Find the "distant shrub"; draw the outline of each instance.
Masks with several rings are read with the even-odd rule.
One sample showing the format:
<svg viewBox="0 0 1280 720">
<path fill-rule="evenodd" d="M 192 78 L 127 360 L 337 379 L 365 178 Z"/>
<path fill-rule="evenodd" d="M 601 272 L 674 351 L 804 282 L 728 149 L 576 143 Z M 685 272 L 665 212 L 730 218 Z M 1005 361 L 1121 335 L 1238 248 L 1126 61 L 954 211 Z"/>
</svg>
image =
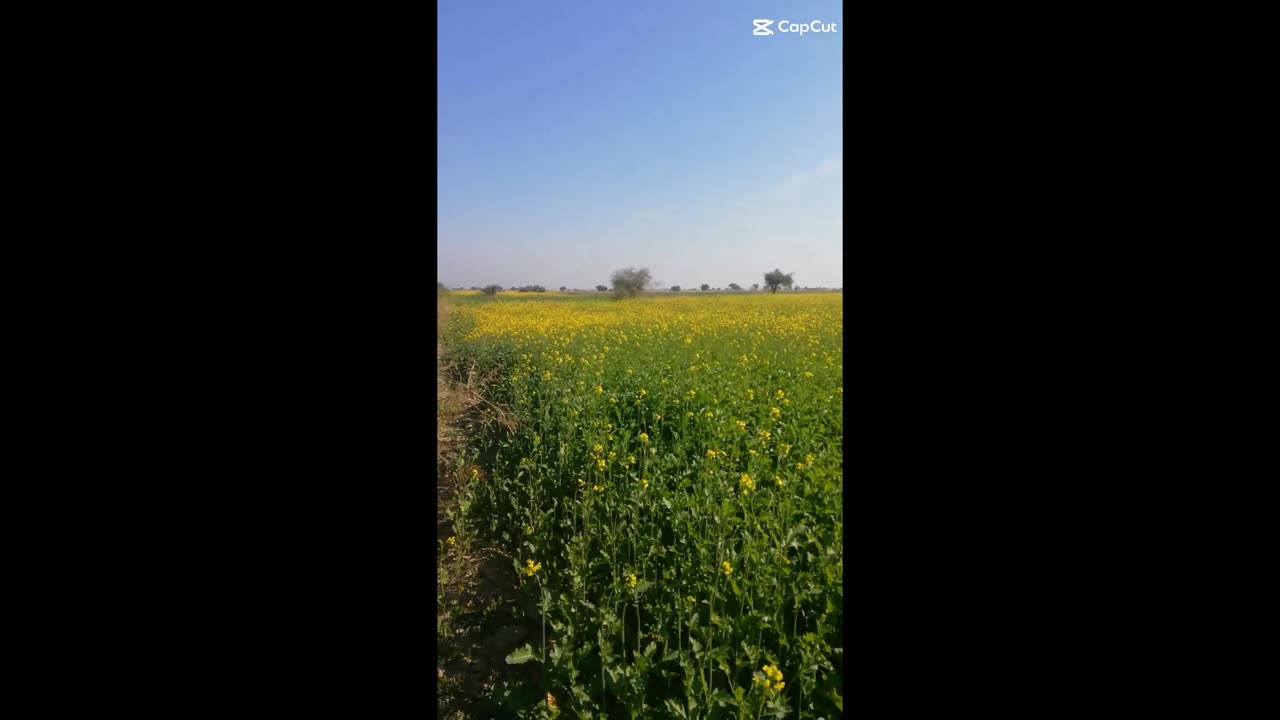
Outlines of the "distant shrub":
<svg viewBox="0 0 1280 720">
<path fill-rule="evenodd" d="M 776 293 L 779 287 L 791 288 L 793 285 L 793 278 L 791 274 L 782 273 L 779 269 L 764 274 L 764 280 L 765 284 L 771 291 Z"/>
<path fill-rule="evenodd" d="M 633 297 L 642 291 L 652 283 L 652 277 L 650 271 L 646 268 L 627 267 L 613 272 L 611 281 L 615 295 L 620 298 L 625 297 Z"/>
<path fill-rule="evenodd" d="M 495 284 L 487 286 L 482 290 L 483 294 L 488 295 L 494 295 L 499 292 L 503 290 L 503 287 Z"/>
<path fill-rule="evenodd" d="M 671 292 L 680 292 L 681 290 L 681 286 L 677 285 L 670 287 Z"/>
<path fill-rule="evenodd" d="M 737 291 L 743 290 L 742 289 L 738 284 L 734 283 L 730 283 L 728 287 L 732 290 Z"/>
<path fill-rule="evenodd" d="M 705 284 L 705 283 L 700 286 L 701 290 L 705 292 L 706 291 L 710 290 L 709 284 Z"/>
<path fill-rule="evenodd" d="M 609 290 L 610 289 L 606 286 L 602 285 L 597 285 L 595 289 L 600 292 L 605 292 Z"/>
</svg>

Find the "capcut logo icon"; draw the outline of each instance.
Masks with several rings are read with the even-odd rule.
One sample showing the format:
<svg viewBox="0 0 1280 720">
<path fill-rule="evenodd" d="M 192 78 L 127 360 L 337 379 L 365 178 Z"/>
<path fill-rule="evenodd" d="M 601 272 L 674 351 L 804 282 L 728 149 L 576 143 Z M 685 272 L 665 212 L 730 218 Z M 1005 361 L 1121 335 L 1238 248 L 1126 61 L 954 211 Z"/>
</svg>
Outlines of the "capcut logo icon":
<svg viewBox="0 0 1280 720">
<path fill-rule="evenodd" d="M 809 22 L 798 23 L 783 19 L 776 24 L 777 32 L 785 34 L 794 34 L 802 36 L 809 33 L 838 33 L 837 23 L 818 20 L 813 20 Z M 753 36 L 769 36 L 774 35 L 774 31 L 768 27 L 774 24 L 774 20 L 768 19 L 754 19 Z"/>
</svg>

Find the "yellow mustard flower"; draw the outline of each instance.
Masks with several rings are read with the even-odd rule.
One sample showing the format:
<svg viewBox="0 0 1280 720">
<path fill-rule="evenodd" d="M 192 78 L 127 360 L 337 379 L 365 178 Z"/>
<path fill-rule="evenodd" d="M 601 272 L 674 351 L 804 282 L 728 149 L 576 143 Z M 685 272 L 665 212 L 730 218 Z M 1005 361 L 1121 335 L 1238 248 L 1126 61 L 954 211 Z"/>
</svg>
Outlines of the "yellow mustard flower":
<svg viewBox="0 0 1280 720">
<path fill-rule="evenodd" d="M 725 575 L 728 576 L 732 574 L 733 568 L 731 564 L 727 561 L 722 561 L 722 569 Z"/>
<path fill-rule="evenodd" d="M 761 685 L 766 689 L 776 692 L 781 690 L 786 686 L 782 679 L 783 675 L 779 669 L 772 665 L 765 665 L 762 669 L 767 679 L 762 680 L 758 677 L 753 677 L 753 683 Z"/>
</svg>

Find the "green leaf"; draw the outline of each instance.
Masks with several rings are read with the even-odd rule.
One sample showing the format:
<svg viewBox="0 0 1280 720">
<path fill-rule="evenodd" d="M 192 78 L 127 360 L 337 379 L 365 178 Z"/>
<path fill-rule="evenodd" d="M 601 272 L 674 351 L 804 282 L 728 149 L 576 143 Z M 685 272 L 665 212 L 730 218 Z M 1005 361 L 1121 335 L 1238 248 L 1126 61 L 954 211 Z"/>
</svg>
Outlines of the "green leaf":
<svg viewBox="0 0 1280 720">
<path fill-rule="evenodd" d="M 553 666 L 559 666 L 568 653 L 570 647 L 569 643 L 562 639 L 550 650 L 549 654 L 553 662 Z"/>
<path fill-rule="evenodd" d="M 830 695 L 832 702 L 836 705 L 837 709 L 843 711 L 843 700 L 841 696 L 834 688 L 830 690 Z"/>
<path fill-rule="evenodd" d="M 535 659 L 536 655 L 530 645 L 526 644 L 525 646 L 515 651 L 506 657 L 507 664 L 522 664 L 531 660 Z"/>
</svg>

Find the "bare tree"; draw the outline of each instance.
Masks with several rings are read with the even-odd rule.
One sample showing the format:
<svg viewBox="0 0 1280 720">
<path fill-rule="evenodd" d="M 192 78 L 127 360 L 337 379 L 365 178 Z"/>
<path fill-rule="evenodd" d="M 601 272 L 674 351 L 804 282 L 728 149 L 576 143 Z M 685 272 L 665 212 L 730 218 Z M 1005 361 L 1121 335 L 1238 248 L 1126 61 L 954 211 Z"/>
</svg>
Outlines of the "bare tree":
<svg viewBox="0 0 1280 720">
<path fill-rule="evenodd" d="M 778 268 L 773 271 L 765 273 L 764 278 L 764 283 L 772 292 L 776 293 L 779 287 L 784 287 L 791 288 L 793 284 L 793 278 L 791 274 L 784 274 Z"/>
<path fill-rule="evenodd" d="M 614 272 L 611 277 L 611 282 L 616 296 L 620 298 L 625 297 L 633 297 L 642 291 L 652 283 L 652 276 L 648 268 L 640 268 L 628 267 Z"/>
</svg>

